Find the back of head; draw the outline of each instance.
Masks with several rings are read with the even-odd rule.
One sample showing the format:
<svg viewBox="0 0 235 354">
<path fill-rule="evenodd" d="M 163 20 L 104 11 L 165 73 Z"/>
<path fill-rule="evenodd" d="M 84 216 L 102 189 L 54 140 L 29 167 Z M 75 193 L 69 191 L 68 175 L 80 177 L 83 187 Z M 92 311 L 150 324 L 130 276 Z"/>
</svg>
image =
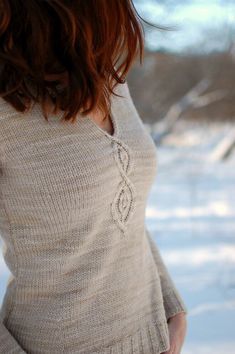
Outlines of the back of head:
<svg viewBox="0 0 235 354">
<path fill-rule="evenodd" d="M 49 103 L 53 104 L 54 112 L 61 108 L 64 112 L 63 120 L 74 121 L 78 113 L 85 115 L 98 108 L 107 116 L 110 111 L 110 96 L 118 83 L 123 83 L 130 68 L 139 51 L 142 59 L 143 49 L 143 31 L 136 11 L 131 0 L 6 0 L 0 0 L 0 96 L 14 107 L 17 111 L 24 112 L 30 108 L 32 102 L 41 102 L 45 119 L 47 118 Z"/>
</svg>

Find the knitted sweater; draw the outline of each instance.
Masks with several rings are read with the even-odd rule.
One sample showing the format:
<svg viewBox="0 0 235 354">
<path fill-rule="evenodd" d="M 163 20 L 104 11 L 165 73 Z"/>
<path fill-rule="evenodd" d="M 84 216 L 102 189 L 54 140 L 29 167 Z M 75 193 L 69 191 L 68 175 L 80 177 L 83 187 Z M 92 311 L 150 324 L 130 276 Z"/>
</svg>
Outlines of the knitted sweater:
<svg viewBox="0 0 235 354">
<path fill-rule="evenodd" d="M 61 354 L 157 354 L 170 348 L 167 319 L 180 311 L 187 313 L 187 309 L 168 272 L 146 226 L 145 218 L 146 202 L 157 171 L 157 160 L 155 144 L 146 129 L 133 103 L 127 83 L 116 86 L 116 92 L 125 97 L 112 96 L 111 115 L 114 131 L 112 136 L 87 116 L 78 118 L 75 124 L 58 122 L 63 112 L 49 116 L 49 123 L 43 118 L 41 106 L 36 103 L 28 113 L 19 113 L 1 98 L 0 107 L 0 231 L 4 246 L 4 259 L 11 273 L 0 312 L 0 353 Z"/>
</svg>

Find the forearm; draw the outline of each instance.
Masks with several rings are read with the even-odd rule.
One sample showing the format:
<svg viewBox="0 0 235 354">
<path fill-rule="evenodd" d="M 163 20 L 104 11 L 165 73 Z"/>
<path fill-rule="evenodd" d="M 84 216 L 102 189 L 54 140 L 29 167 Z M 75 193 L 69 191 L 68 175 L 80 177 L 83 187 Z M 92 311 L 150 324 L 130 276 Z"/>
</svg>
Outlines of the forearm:
<svg viewBox="0 0 235 354">
<path fill-rule="evenodd" d="M 167 268 L 160 253 L 147 228 L 146 229 L 146 235 L 149 241 L 150 246 L 153 256 L 155 262 L 157 266 L 161 282 L 162 291 L 166 316 L 167 320 L 171 317 L 180 312 L 189 313 L 186 306 L 173 281 Z"/>
</svg>

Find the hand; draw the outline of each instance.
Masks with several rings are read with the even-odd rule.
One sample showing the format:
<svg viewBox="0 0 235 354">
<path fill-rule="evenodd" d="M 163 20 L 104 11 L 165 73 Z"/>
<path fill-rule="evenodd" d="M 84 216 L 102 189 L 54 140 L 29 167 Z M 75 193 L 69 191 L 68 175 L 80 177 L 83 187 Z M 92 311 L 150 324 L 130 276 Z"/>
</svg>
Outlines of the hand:
<svg viewBox="0 0 235 354">
<path fill-rule="evenodd" d="M 163 354 L 180 354 L 181 349 L 183 344 L 186 333 L 187 328 L 186 313 L 182 312 L 175 315 L 168 319 L 168 325 L 170 340 L 170 349 L 167 351 L 161 353 Z"/>
</svg>

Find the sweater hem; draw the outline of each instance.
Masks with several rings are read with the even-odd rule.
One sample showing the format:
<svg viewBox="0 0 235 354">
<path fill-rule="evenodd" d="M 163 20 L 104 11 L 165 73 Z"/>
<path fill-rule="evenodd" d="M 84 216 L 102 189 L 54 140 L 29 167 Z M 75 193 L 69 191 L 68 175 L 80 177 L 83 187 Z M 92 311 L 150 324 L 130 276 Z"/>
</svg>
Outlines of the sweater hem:
<svg viewBox="0 0 235 354">
<path fill-rule="evenodd" d="M 89 352 L 89 354 L 159 354 L 166 351 L 170 349 L 170 345 L 169 336 L 168 326 L 167 322 L 163 320 L 162 322 L 158 321 L 154 321 L 148 322 L 143 326 L 133 333 L 109 346 L 105 346 L 96 351 Z M 87 354 L 87 351 L 78 352 L 81 354 Z"/>
</svg>

